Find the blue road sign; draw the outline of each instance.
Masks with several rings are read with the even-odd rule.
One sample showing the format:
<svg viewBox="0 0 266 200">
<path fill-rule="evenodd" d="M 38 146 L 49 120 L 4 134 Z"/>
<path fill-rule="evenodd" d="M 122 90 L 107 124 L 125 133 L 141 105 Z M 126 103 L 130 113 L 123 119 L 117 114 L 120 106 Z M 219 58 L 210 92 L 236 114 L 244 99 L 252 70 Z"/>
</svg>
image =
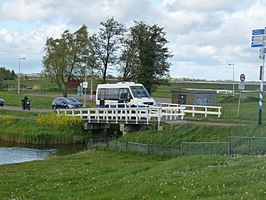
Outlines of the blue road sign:
<svg viewBox="0 0 266 200">
<path fill-rule="evenodd" d="M 252 36 L 252 41 L 257 41 L 257 42 L 261 41 L 262 42 L 264 38 L 264 36 L 262 35 L 254 35 L 256 36 Z"/>
<path fill-rule="evenodd" d="M 251 47 L 263 47 L 263 40 L 262 43 L 256 42 L 251 42 Z"/>
<path fill-rule="evenodd" d="M 264 34 L 264 30 L 266 29 L 254 29 L 256 30 L 252 30 L 252 35 L 260 35 Z"/>
</svg>

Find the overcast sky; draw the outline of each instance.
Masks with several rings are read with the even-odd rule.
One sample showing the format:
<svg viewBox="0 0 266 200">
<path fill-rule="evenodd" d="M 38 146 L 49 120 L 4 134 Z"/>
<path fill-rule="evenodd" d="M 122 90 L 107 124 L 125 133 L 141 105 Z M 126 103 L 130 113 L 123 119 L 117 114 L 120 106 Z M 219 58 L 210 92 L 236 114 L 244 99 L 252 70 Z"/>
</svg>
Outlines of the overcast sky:
<svg viewBox="0 0 266 200">
<path fill-rule="evenodd" d="M 98 32 L 100 22 L 104 22 L 108 18 L 113 17 L 119 22 L 124 24 L 128 27 L 133 25 L 134 20 L 142 21 L 150 25 L 156 24 L 164 28 L 169 42 L 169 48 L 174 56 L 169 60 L 172 64 L 169 76 L 179 78 L 191 78 L 213 80 L 233 80 L 233 65 L 227 64 L 234 64 L 235 80 L 239 80 L 239 75 L 243 73 L 248 81 L 253 80 L 258 80 L 259 74 L 259 66 L 263 64 L 259 57 L 258 48 L 251 48 L 251 35 L 253 29 L 263 29 L 266 25 L 266 0 L 260 0 L 147 0 L 0 0 L 0 66 L 18 72 L 19 59 L 25 56 L 26 60 L 21 60 L 21 73 L 38 73 L 43 69 L 42 64 L 43 48 L 47 37 L 59 38 L 63 31 L 68 29 L 72 32 L 80 28 L 83 24 L 87 25 L 89 33 Z"/>
</svg>

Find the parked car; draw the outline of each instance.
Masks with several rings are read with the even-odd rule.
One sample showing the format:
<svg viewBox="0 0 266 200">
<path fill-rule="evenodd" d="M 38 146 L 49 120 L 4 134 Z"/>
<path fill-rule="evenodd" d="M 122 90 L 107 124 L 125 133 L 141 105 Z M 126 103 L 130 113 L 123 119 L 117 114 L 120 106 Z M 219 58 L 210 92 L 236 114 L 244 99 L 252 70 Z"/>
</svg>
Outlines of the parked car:
<svg viewBox="0 0 266 200">
<path fill-rule="evenodd" d="M 4 106 L 4 99 L 2 98 L 0 98 L 0 106 Z"/>
<path fill-rule="evenodd" d="M 54 99 L 52 103 L 52 109 L 64 108 L 65 109 L 71 109 L 83 107 L 83 103 L 80 102 L 76 99 L 72 97 L 58 97 Z"/>
</svg>

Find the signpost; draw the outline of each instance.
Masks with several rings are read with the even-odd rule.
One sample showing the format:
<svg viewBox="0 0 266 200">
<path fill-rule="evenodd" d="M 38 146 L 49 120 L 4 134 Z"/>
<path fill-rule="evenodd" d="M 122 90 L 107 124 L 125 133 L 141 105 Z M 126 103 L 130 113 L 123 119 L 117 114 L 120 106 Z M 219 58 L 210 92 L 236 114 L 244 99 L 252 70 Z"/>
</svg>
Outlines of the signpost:
<svg viewBox="0 0 266 200">
<path fill-rule="evenodd" d="M 251 47 L 260 47 L 260 53 L 259 58 L 263 60 L 262 62 L 262 66 L 260 72 L 261 81 L 260 86 L 259 103 L 259 110 L 258 125 L 261 126 L 262 122 L 261 123 L 262 110 L 263 92 L 264 71 L 265 50 L 265 45 L 266 39 L 265 35 L 266 31 L 266 27 L 263 29 L 256 29 L 252 30 L 252 38 Z"/>
<path fill-rule="evenodd" d="M 243 91 L 245 87 L 245 81 L 244 83 L 245 79 L 245 74 L 241 74 L 240 76 L 239 91 L 239 96 L 238 105 L 237 114 L 237 118 L 239 118 L 240 108 L 241 94 L 242 90 Z"/>
<path fill-rule="evenodd" d="M 82 106 L 86 107 L 86 91 L 88 87 L 88 82 L 86 81 L 84 82 L 82 82 L 82 86 L 84 90 L 84 105 Z"/>
</svg>

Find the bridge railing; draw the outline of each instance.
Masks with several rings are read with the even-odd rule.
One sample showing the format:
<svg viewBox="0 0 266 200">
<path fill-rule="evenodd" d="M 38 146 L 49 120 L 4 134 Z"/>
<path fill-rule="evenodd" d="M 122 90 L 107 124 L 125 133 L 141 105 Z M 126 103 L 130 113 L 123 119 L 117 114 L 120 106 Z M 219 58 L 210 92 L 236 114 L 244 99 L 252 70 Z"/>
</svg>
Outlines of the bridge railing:
<svg viewBox="0 0 266 200">
<path fill-rule="evenodd" d="M 92 108 L 70 109 L 57 109 L 56 111 L 58 115 L 77 116 L 83 119 L 88 121 L 90 123 L 118 123 L 122 122 L 128 124 L 138 124 L 142 123 L 144 124 L 148 124 L 152 121 L 158 122 L 159 125 L 162 120 L 177 120 L 178 118 L 183 119 L 185 114 L 184 111 L 185 107 L 146 107 L 140 108 L 134 107 L 136 108 L 121 107 L 123 108 Z"/>
<path fill-rule="evenodd" d="M 180 104 L 162 103 L 157 104 L 162 107 L 181 107 L 185 108 L 184 111 L 185 115 L 187 113 L 192 114 L 192 117 L 195 117 L 195 114 L 203 114 L 206 118 L 209 115 L 217 115 L 219 119 L 221 115 L 221 108 L 223 107 L 217 106 L 208 106 L 194 105 Z"/>
</svg>

